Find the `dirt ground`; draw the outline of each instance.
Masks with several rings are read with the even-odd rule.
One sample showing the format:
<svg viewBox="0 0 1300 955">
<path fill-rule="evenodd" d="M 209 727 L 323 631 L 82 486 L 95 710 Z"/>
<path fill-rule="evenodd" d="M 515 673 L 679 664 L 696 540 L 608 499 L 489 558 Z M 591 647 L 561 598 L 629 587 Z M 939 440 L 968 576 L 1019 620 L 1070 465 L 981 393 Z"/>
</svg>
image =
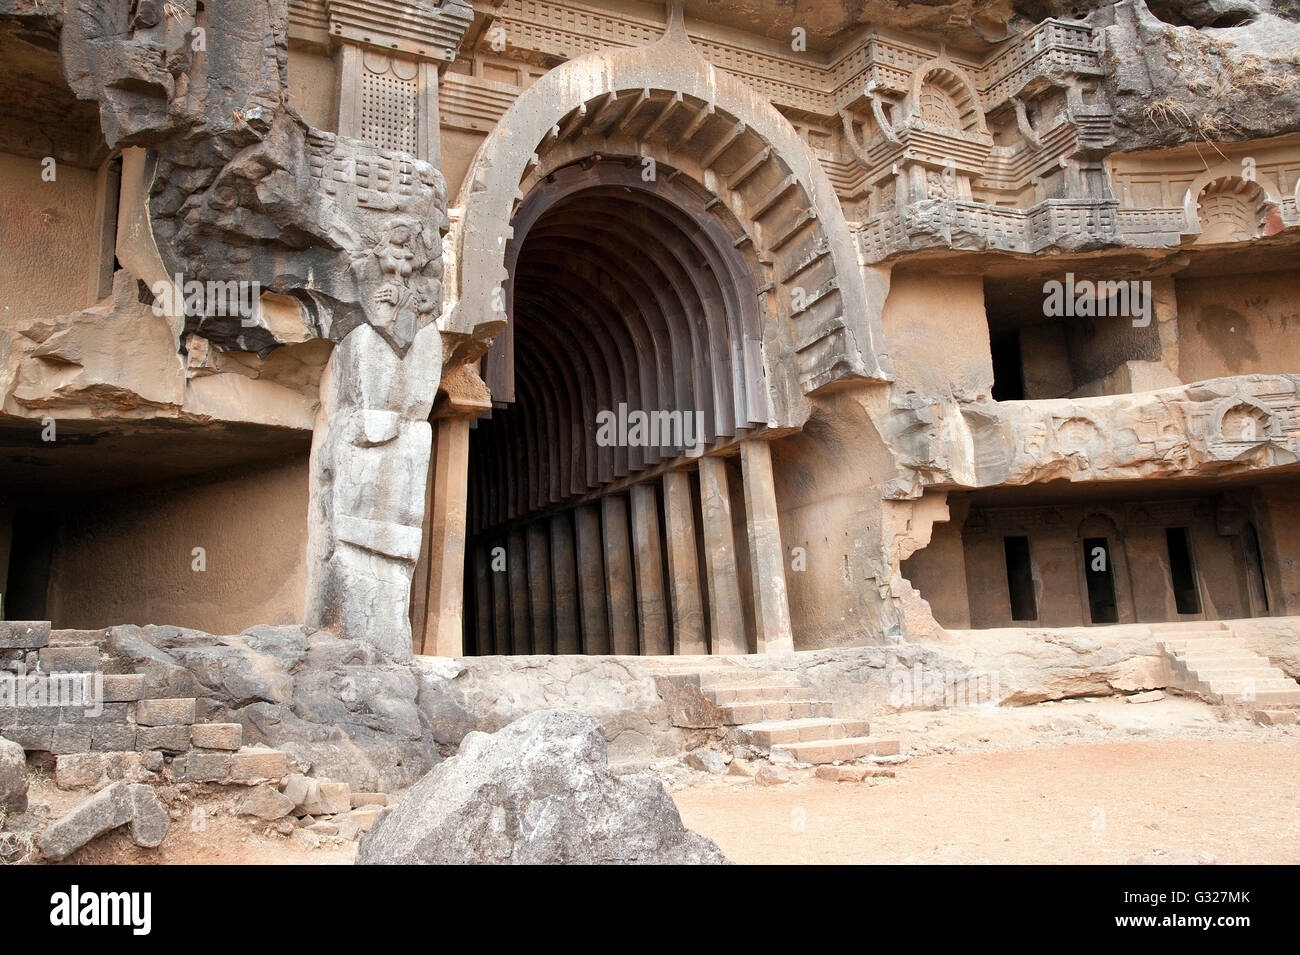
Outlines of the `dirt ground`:
<svg viewBox="0 0 1300 955">
<path fill-rule="evenodd" d="M 156 787 L 156 792 L 174 820 L 163 843 L 156 849 L 137 848 L 124 828 L 103 835 L 60 864 L 108 865 L 128 864 L 148 865 L 218 864 L 227 865 L 351 865 L 355 854 L 355 843 L 335 838 L 320 839 L 304 832 L 285 837 L 264 824 L 235 814 L 238 797 L 217 787 L 181 785 Z M 59 791 L 48 773 L 36 771 L 29 778 L 29 805 L 43 819 L 60 818 L 87 798 L 87 793 Z"/>
<path fill-rule="evenodd" d="M 1243 719 L 1225 720 L 1209 707 L 1190 700 L 1173 698 L 1137 706 L 1116 700 L 1050 704 L 981 714 L 971 710 L 906 714 L 873 722 L 872 735 L 897 735 L 921 754 L 895 767 L 896 777 L 849 784 L 824 781 L 806 770 L 790 770 L 788 784 L 764 787 L 730 777 L 676 791 L 674 797 L 687 826 L 715 840 L 734 862 L 745 863 L 1300 863 L 1300 734 L 1295 727 L 1263 727 Z"/>
</svg>

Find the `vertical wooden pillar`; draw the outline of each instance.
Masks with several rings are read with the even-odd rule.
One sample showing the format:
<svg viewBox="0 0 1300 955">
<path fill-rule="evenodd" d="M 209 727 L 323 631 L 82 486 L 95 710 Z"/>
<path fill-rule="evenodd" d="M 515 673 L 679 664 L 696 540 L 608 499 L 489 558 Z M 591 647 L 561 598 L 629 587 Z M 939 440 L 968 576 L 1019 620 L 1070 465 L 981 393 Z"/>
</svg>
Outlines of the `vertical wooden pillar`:
<svg viewBox="0 0 1300 955">
<path fill-rule="evenodd" d="M 653 484 L 640 484 L 630 488 L 632 531 L 635 555 L 636 591 L 638 618 L 641 635 L 641 653 L 648 655 L 668 655 L 671 651 L 667 611 L 663 582 L 663 557 L 655 489 Z"/>
<path fill-rule="evenodd" d="M 622 496 L 608 495 L 601 499 L 601 524 L 604 547 L 606 587 L 611 648 L 614 654 L 635 655 L 638 651 L 638 640 L 636 620 L 636 605 L 633 584 L 633 562 L 628 530 L 627 502 Z"/>
<path fill-rule="evenodd" d="M 672 607 L 673 633 L 673 654 L 702 654 L 708 652 L 699 579 L 694 520 L 688 472 L 678 470 L 666 472 L 663 478 L 666 545 Z"/>
<path fill-rule="evenodd" d="M 579 595 L 580 618 L 584 654 L 606 654 L 610 652 L 599 510 L 593 505 L 582 505 L 574 511 L 578 572 L 577 588 Z"/>
<path fill-rule="evenodd" d="M 742 654 L 747 651 L 736 559 L 726 461 L 722 457 L 704 456 L 699 459 L 700 491 L 705 567 L 708 590 L 713 653 Z"/>
<path fill-rule="evenodd" d="M 781 653 L 794 651 L 784 568 L 784 552 L 780 536 L 769 443 L 758 440 L 746 440 L 741 443 L 742 464 L 746 499 L 746 512 L 753 585 L 755 626 L 758 653 Z"/>
<path fill-rule="evenodd" d="M 580 651 L 577 591 L 573 531 L 568 514 L 556 514 L 550 520 L 550 559 L 552 578 L 552 596 L 555 618 L 555 641 L 557 654 L 576 653 Z"/>
<path fill-rule="evenodd" d="M 527 555 L 523 531 L 515 529 L 507 537 L 507 573 L 510 596 L 510 611 L 513 654 L 528 654 L 532 652 L 530 611 L 529 604 Z"/>
<path fill-rule="evenodd" d="M 433 443 L 426 515 L 428 545 L 423 558 L 427 572 L 423 603 L 424 612 L 422 645 L 417 652 L 440 656 L 459 656 L 463 654 L 462 622 L 464 581 L 469 431 L 469 419 L 465 417 L 440 417 L 433 421 Z"/>
<path fill-rule="evenodd" d="M 526 534 L 528 570 L 528 590 L 532 630 L 532 653 L 555 653 L 555 647 L 552 620 L 552 588 L 547 528 L 540 522 L 534 522 L 527 527 Z"/>
</svg>

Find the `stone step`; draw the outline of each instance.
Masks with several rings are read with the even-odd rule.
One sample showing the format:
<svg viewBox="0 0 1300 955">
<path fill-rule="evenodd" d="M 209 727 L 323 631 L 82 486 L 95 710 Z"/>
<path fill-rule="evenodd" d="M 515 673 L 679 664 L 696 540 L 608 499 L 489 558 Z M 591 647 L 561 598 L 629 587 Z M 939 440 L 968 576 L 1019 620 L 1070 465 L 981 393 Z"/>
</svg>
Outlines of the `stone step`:
<svg viewBox="0 0 1300 955">
<path fill-rule="evenodd" d="M 701 690 L 729 689 L 759 685 L 797 687 L 802 685 L 794 675 L 784 671 L 770 671 L 754 670 L 738 667 L 731 667 L 700 671 Z"/>
<path fill-rule="evenodd" d="M 1294 684 L 1284 672 L 1274 667 L 1251 666 L 1195 667 L 1195 677 L 1202 682 L 1210 682 L 1226 680 L 1254 680 L 1260 684 L 1271 681 L 1281 681 Z M 1283 684 L 1274 688 L 1290 688 Z"/>
<path fill-rule="evenodd" d="M 1226 704 L 1238 704 L 1242 703 L 1265 707 L 1300 707 L 1300 688 L 1292 690 L 1257 690 L 1253 696 L 1248 696 L 1228 692 L 1216 694 L 1219 702 Z"/>
<path fill-rule="evenodd" d="M 1251 677 L 1213 676 L 1213 674 L 1197 673 L 1197 682 L 1212 689 L 1216 693 L 1222 693 L 1226 690 L 1238 691 L 1252 685 L 1257 690 L 1300 690 L 1300 684 L 1288 677 Z"/>
<path fill-rule="evenodd" d="M 756 703 L 746 703 L 722 706 L 723 725 L 739 725 L 777 720 L 793 720 L 816 717 L 823 718 L 832 716 L 832 704 L 824 701 L 802 700 L 804 701 L 783 701 Z"/>
<path fill-rule="evenodd" d="M 1205 632 L 1214 632 L 1229 631 L 1227 625 L 1221 622 L 1213 621 L 1173 621 L 1147 624 L 1148 629 L 1154 633 Z"/>
<path fill-rule="evenodd" d="M 811 699 L 811 691 L 805 687 L 798 685 L 763 684 L 758 684 L 711 688 L 703 690 L 704 695 L 716 704 L 721 705 L 754 702 L 773 702 Z"/>
<path fill-rule="evenodd" d="M 771 746 L 772 754 L 787 753 L 797 762 L 818 765 L 867 757 L 897 755 L 902 749 L 899 741 L 866 736 L 840 739 L 778 744 Z"/>
<path fill-rule="evenodd" d="M 1212 653 L 1178 654 L 1177 660 L 1190 667 L 1213 666 L 1245 666 L 1249 667 L 1258 665 L 1261 657 L 1255 654 L 1244 654 L 1230 651 L 1217 654 Z"/>
<path fill-rule="evenodd" d="M 1212 652 L 1226 650 L 1234 650 L 1251 652 L 1241 640 L 1235 637 L 1225 636 L 1213 637 L 1174 638 L 1158 640 L 1157 645 L 1162 649 L 1176 653 L 1199 652 Z"/>
<path fill-rule="evenodd" d="M 800 743 L 868 736 L 869 726 L 866 720 L 830 718 L 809 718 L 793 720 L 774 720 L 742 725 L 738 729 L 748 736 L 755 746 L 765 749 L 777 744 Z"/>
<path fill-rule="evenodd" d="M 0 621 L 0 650 L 17 649 L 23 650 L 43 648 L 48 645 L 50 638 L 50 623 L 46 621 Z"/>
</svg>

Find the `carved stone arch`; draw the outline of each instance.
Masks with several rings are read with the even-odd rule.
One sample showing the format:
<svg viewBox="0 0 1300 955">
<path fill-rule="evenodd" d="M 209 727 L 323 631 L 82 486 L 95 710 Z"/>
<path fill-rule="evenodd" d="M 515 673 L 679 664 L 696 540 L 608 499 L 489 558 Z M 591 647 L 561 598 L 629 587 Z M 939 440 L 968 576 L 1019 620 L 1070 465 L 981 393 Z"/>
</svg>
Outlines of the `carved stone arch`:
<svg viewBox="0 0 1300 955">
<path fill-rule="evenodd" d="M 1076 527 L 1075 539 L 1078 543 L 1088 537 L 1097 536 L 1113 537 L 1117 542 L 1123 540 L 1123 534 L 1120 528 L 1119 515 L 1113 510 L 1103 507 L 1094 507 L 1087 510 Z"/>
<path fill-rule="evenodd" d="M 1185 194 L 1183 203 L 1185 220 L 1184 234 L 1199 236 L 1197 242 L 1210 243 L 1250 240 L 1269 233 L 1268 220 L 1275 215 L 1280 202 L 1279 198 L 1270 194 L 1261 183 L 1242 179 L 1240 166 L 1224 163 L 1204 172 L 1193 181 Z"/>
<path fill-rule="evenodd" d="M 1212 432 L 1216 444 L 1241 442 L 1257 443 L 1281 436 L 1281 427 L 1276 414 L 1262 404 L 1245 395 L 1238 394 L 1219 403 L 1214 412 Z"/>
<path fill-rule="evenodd" d="M 765 316 L 761 345 L 777 426 L 798 426 L 808 413 L 803 395 L 844 379 L 892 380 L 892 367 L 884 348 L 880 316 L 888 284 L 885 272 L 859 268 L 850 231 L 831 183 L 792 126 L 758 93 L 707 63 L 679 30 L 670 30 L 663 40 L 641 49 L 606 52 L 572 60 L 546 74 L 515 101 L 473 159 L 452 218 L 443 329 L 484 338 L 498 334 L 505 320 L 503 287 L 509 279 L 506 258 L 515 210 L 538 180 L 560 165 L 600 156 L 643 157 L 664 163 L 666 176 L 681 172 L 705 190 L 707 202 L 726 206 L 745 232 L 732 240 L 762 267 L 753 279 Z"/>
<path fill-rule="evenodd" d="M 913 72 L 906 111 L 906 115 L 911 119 L 920 119 L 933 125 L 940 125 L 963 132 L 989 133 L 978 91 L 971 80 L 961 68 L 945 57 L 939 57 L 922 64 Z M 936 104 L 929 101 L 930 96 L 941 96 L 950 104 L 958 125 L 951 126 L 927 117 L 927 107 L 933 108 Z"/>
</svg>

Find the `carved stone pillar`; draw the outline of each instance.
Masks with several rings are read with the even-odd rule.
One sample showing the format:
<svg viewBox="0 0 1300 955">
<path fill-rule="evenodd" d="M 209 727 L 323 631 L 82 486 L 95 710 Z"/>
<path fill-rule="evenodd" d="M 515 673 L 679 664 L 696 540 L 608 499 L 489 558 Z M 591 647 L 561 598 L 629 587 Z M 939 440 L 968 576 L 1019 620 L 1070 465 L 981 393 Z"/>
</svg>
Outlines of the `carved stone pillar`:
<svg viewBox="0 0 1300 955">
<path fill-rule="evenodd" d="M 654 485 L 646 483 L 632 487 L 630 493 L 638 620 L 641 636 L 641 652 L 646 655 L 668 655 L 671 651 L 667 605 L 663 584 L 663 558 L 656 495 Z"/>
<path fill-rule="evenodd" d="M 608 495 L 601 500 L 601 521 L 604 549 L 610 638 L 612 653 L 624 655 L 636 655 L 638 647 L 635 600 L 633 586 L 633 562 L 628 530 L 627 502 L 622 496 Z"/>
<path fill-rule="evenodd" d="M 412 612 L 417 630 L 418 652 L 428 655 L 463 656 L 463 607 L 469 434 L 470 422 L 491 407 L 486 389 L 467 367 L 451 374 L 441 387 L 447 393 L 439 399 L 433 413 L 433 448 L 427 497 L 425 544 L 416 586 L 423 589 L 423 600 L 413 600 Z"/>
<path fill-rule="evenodd" d="M 583 505 L 574 511 L 578 566 L 579 570 L 577 584 L 579 594 L 583 652 L 590 654 L 606 654 L 610 652 L 601 538 L 600 515 L 595 505 Z"/>
<path fill-rule="evenodd" d="M 431 323 L 417 332 L 403 356 L 370 324 L 360 324 L 336 346 L 322 376 L 310 465 L 310 519 L 308 534 L 307 624 L 331 629 L 366 640 L 394 659 L 408 659 L 412 654 L 409 608 L 412 572 L 420 553 L 425 493 L 432 434 L 428 419 L 441 369 L 441 337 Z"/>
<path fill-rule="evenodd" d="M 539 521 L 529 525 L 526 530 L 527 548 L 529 600 L 532 630 L 532 653 L 555 653 L 555 645 L 552 621 L 552 590 L 549 539 L 546 525 Z"/>
<path fill-rule="evenodd" d="M 784 551 L 780 536 L 769 443 L 759 440 L 747 440 L 741 443 L 741 449 L 754 602 L 758 653 L 781 653 L 794 651 L 784 568 Z"/>
<path fill-rule="evenodd" d="M 550 555 L 553 601 L 555 617 L 555 651 L 560 654 L 580 652 L 577 583 L 572 525 L 567 514 L 556 514 L 550 520 Z"/>
<path fill-rule="evenodd" d="M 705 566 L 708 589 L 713 653 L 742 654 L 747 651 L 736 559 L 726 461 L 722 457 L 704 456 L 699 461 L 701 508 Z"/>
<path fill-rule="evenodd" d="M 507 572 L 509 593 L 512 640 L 512 650 L 514 654 L 527 654 L 532 653 L 530 613 L 528 591 L 528 573 L 525 538 L 522 531 L 516 530 L 510 533 L 507 539 Z"/>
<path fill-rule="evenodd" d="M 702 654 L 708 652 L 697 558 L 695 528 L 688 473 L 680 470 L 667 472 L 663 477 L 664 495 L 665 530 L 672 604 L 673 654 Z"/>
</svg>

